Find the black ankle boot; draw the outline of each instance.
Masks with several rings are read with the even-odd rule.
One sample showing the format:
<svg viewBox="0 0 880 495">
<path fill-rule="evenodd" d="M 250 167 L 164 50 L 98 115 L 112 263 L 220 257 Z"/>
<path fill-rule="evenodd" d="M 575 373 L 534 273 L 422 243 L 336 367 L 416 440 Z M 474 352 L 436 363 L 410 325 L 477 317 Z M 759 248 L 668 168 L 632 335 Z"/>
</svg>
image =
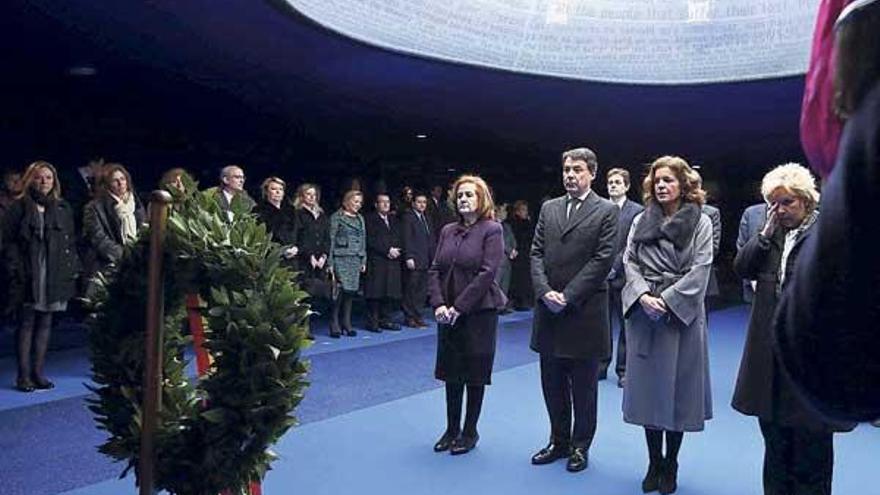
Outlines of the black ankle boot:
<svg viewBox="0 0 880 495">
<path fill-rule="evenodd" d="M 678 465 L 677 461 L 672 460 L 668 460 L 664 462 L 659 479 L 659 493 L 666 495 L 675 493 L 677 489 L 677 475 Z"/>
<path fill-rule="evenodd" d="M 657 491 L 659 488 L 660 475 L 661 471 L 662 459 L 658 460 L 652 460 L 649 464 L 648 470 L 642 482 L 642 489 L 643 493 L 647 493 Z"/>
</svg>

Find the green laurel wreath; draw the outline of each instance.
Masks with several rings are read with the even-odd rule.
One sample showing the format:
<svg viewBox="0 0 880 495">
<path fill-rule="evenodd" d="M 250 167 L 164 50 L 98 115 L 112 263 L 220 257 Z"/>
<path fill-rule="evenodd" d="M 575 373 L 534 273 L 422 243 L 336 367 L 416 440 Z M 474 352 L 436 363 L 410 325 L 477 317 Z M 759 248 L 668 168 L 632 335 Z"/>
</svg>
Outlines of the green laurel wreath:
<svg viewBox="0 0 880 495">
<path fill-rule="evenodd" d="M 281 265 L 280 248 L 238 197 L 232 203 L 234 222 L 227 222 L 211 192 L 201 192 L 185 195 L 172 191 L 176 196 L 169 218 L 164 257 L 165 265 L 162 404 L 156 434 L 156 487 L 178 495 L 216 495 L 225 489 L 244 494 L 248 483 L 261 480 L 276 457 L 269 449 L 297 420 L 291 413 L 303 398 L 308 363 L 301 360 L 300 351 L 306 344 L 308 307 L 290 269 Z M 95 397 L 88 400 L 99 429 L 109 432 L 109 438 L 98 451 L 127 464 L 120 477 L 133 468 L 137 476 L 142 417 L 141 408 L 143 388 L 148 241 L 145 236 L 128 251 L 111 276 L 98 282 L 97 296 L 90 301 L 93 312 L 89 334 Z M 214 360 L 208 374 L 190 383 L 184 354 L 192 338 L 185 334 L 185 294 L 198 293 L 206 304 L 205 346 Z M 186 190 L 195 191 L 196 184 L 189 182 Z"/>
</svg>

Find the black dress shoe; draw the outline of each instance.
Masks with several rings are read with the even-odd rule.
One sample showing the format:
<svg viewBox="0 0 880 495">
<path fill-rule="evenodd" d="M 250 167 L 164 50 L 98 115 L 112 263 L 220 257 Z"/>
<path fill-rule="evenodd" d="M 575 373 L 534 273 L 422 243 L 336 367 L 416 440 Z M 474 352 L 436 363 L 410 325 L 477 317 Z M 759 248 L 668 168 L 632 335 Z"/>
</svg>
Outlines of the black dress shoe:
<svg viewBox="0 0 880 495">
<path fill-rule="evenodd" d="M 434 452 L 443 452 L 449 450 L 453 442 L 461 434 L 458 432 L 451 432 L 447 430 L 434 445 L 433 448 Z"/>
<path fill-rule="evenodd" d="M 357 331 L 352 329 L 345 329 L 343 330 L 345 334 L 345 335 L 350 336 L 352 337 L 357 335 Z"/>
<path fill-rule="evenodd" d="M 21 392 L 29 393 L 35 391 L 35 386 L 30 380 L 16 379 L 15 389 Z"/>
<path fill-rule="evenodd" d="M 531 463 L 535 465 L 542 465 L 551 463 L 559 459 L 567 457 L 570 455 L 570 449 L 568 445 L 562 445 L 553 443 L 552 442 L 532 456 Z"/>
<path fill-rule="evenodd" d="M 41 377 L 36 377 L 38 378 L 34 378 L 33 383 L 34 388 L 41 390 L 48 390 L 54 388 L 55 384 L 49 380 Z"/>
<path fill-rule="evenodd" d="M 385 329 L 391 331 L 399 331 L 401 328 L 399 324 L 392 322 L 380 322 L 380 325 L 379 325 L 381 329 Z"/>
<path fill-rule="evenodd" d="M 373 323 L 369 323 L 364 326 L 364 329 L 370 332 L 375 333 L 381 333 L 382 331 L 379 327 L 379 326 Z"/>
<path fill-rule="evenodd" d="M 572 472 L 578 472 L 588 468 L 588 450 L 584 447 L 575 447 L 569 457 L 566 467 L 567 471 Z"/>
<path fill-rule="evenodd" d="M 450 446 L 450 455 L 461 455 L 470 452 L 476 445 L 479 438 L 479 434 L 474 434 L 474 436 L 468 436 L 462 435 L 453 440 Z"/>
<path fill-rule="evenodd" d="M 642 482 L 642 489 L 643 493 L 647 493 L 659 490 L 659 484 L 661 469 L 661 461 L 656 462 L 650 462 L 648 470 Z"/>
<path fill-rule="evenodd" d="M 668 461 L 668 460 L 663 463 L 659 478 L 659 493 L 666 495 L 674 493 L 677 489 L 677 477 L 678 463 L 675 461 Z"/>
<path fill-rule="evenodd" d="M 339 332 L 335 332 L 331 331 L 330 333 L 330 337 L 335 339 L 339 339 L 341 337 L 341 333 Z"/>
<path fill-rule="evenodd" d="M 607 369 L 603 369 L 605 370 L 600 370 L 598 376 L 598 380 L 601 381 L 607 379 Z"/>
</svg>

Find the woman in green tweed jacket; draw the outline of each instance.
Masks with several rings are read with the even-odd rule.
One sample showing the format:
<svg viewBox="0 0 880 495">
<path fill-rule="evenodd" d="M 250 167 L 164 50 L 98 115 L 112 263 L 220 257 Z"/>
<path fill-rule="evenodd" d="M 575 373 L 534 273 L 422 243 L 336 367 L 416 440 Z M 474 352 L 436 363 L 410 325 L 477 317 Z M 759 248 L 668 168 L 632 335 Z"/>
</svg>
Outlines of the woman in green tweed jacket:
<svg viewBox="0 0 880 495">
<path fill-rule="evenodd" d="M 344 196 L 341 208 L 331 215 L 329 231 L 330 239 L 329 266 L 340 289 L 338 296 L 334 299 L 330 325 L 330 336 L 338 339 L 342 333 L 349 336 L 356 336 L 356 331 L 352 329 L 351 316 L 352 300 L 360 288 L 360 276 L 366 269 L 366 242 L 364 218 L 358 213 L 364 200 L 361 191 L 347 191 Z M 340 308 L 342 312 L 342 318 L 340 326 Z"/>
</svg>

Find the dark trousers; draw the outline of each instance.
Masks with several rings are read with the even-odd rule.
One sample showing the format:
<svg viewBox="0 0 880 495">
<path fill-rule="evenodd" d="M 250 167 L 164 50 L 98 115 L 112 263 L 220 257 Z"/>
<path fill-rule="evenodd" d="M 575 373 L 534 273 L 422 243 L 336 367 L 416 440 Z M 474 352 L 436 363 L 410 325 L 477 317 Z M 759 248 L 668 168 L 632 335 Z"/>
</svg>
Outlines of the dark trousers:
<svg viewBox="0 0 880 495">
<path fill-rule="evenodd" d="M 765 451 L 763 471 L 764 495 L 830 495 L 832 491 L 833 455 L 833 432 L 816 432 L 804 429 L 784 427 L 773 422 L 759 421 L 765 445 Z"/>
<path fill-rule="evenodd" d="M 551 424 L 551 441 L 556 444 L 589 449 L 596 431 L 597 415 L 597 384 L 599 363 L 597 359 L 578 359 L 558 358 L 542 355 L 540 360 L 542 387 L 544 398 Z M 572 410 L 574 414 L 574 426 L 572 430 Z"/>
<path fill-rule="evenodd" d="M 386 324 L 391 322 L 391 314 L 397 301 L 389 298 L 384 298 L 380 299 L 367 299 L 368 311 L 368 326 L 377 326 L 381 324 Z"/>
<path fill-rule="evenodd" d="M 618 345 L 616 351 L 616 360 L 615 371 L 618 377 L 622 377 L 625 375 L 626 363 L 626 345 L 625 328 L 621 297 L 621 290 L 610 288 L 608 292 L 609 310 L 608 314 L 609 318 L 609 331 L 608 335 L 609 349 L 609 354 L 602 359 L 600 365 L 600 370 L 607 370 L 611 363 L 613 350 L 613 336 L 616 327 L 618 334 Z"/>
<path fill-rule="evenodd" d="M 416 269 L 418 270 L 405 270 L 403 277 L 404 294 L 402 307 L 406 318 L 419 321 L 423 320 L 421 312 L 425 305 L 427 298 L 427 270 Z"/>
</svg>

